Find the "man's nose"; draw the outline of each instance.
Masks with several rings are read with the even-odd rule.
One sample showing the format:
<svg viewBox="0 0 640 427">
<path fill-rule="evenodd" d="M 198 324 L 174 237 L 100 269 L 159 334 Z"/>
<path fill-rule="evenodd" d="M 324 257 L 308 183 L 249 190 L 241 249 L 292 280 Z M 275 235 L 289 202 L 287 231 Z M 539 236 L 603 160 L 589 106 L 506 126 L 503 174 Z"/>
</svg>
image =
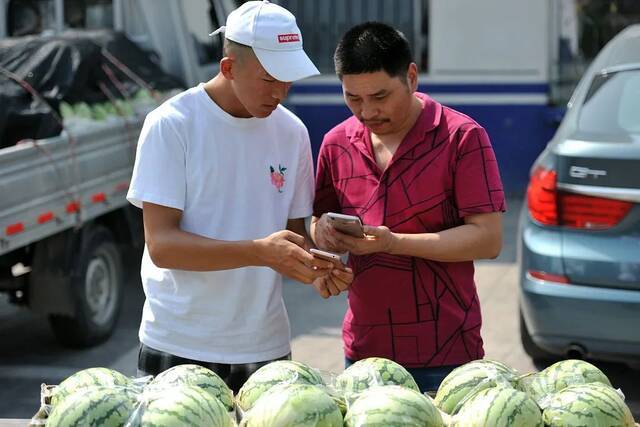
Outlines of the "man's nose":
<svg viewBox="0 0 640 427">
<path fill-rule="evenodd" d="M 361 115 L 364 120 L 367 120 L 375 118 L 378 114 L 378 110 L 376 107 L 369 103 L 364 102 L 362 105 L 361 110 Z"/>
</svg>

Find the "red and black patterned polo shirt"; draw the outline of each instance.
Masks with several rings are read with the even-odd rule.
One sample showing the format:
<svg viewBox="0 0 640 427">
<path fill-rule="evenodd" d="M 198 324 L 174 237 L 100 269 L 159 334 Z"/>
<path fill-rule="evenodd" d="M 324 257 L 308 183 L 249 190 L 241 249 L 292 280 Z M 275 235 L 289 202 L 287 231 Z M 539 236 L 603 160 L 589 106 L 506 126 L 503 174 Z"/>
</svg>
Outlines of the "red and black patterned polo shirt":
<svg viewBox="0 0 640 427">
<path fill-rule="evenodd" d="M 505 199 L 495 156 L 485 130 L 469 117 L 436 102 L 426 95 L 415 93 L 423 101 L 423 110 L 416 123 L 403 140 L 385 170 L 381 171 L 375 161 L 369 131 L 353 116 L 326 133 L 319 153 L 314 208 L 315 217 L 330 211 L 360 216 L 364 224 L 375 226 L 384 225 L 398 233 L 420 233 L 437 232 L 464 224 L 463 219 L 467 215 L 505 211 Z M 348 308 L 343 323 L 343 337 L 346 357 L 353 360 L 376 356 L 390 358 L 408 367 L 430 367 L 461 364 L 484 356 L 481 334 L 481 315 L 475 283 L 473 262 L 439 262 L 421 258 L 378 253 L 364 256 L 349 256 L 355 277 L 348 296 Z"/>
</svg>

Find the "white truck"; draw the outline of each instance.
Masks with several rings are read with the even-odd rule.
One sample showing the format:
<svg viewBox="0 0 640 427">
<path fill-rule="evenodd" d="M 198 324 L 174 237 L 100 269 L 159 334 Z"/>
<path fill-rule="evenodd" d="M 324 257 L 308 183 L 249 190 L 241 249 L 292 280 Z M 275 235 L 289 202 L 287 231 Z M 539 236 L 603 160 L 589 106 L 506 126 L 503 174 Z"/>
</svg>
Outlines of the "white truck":
<svg viewBox="0 0 640 427">
<path fill-rule="evenodd" d="M 59 136 L 35 141 L 26 141 L 0 150 L 0 291 L 8 293 L 10 302 L 24 305 L 36 312 L 47 315 L 57 339 L 66 346 L 79 347 L 94 345 L 108 338 L 114 329 L 122 305 L 125 262 L 138 255 L 143 241 L 140 213 L 129 206 L 125 198 L 134 160 L 136 143 L 146 112 L 155 105 L 148 103 L 136 107 L 138 113 L 127 117 L 112 117 L 103 121 L 90 121 L 65 129 Z M 0 0 L 0 39 L 21 34 L 38 34 L 42 37 L 58 34 L 70 27 L 91 29 L 108 28 L 123 32 L 140 47 L 153 52 L 164 71 L 179 78 L 188 87 L 207 80 L 215 74 L 221 46 L 219 38 L 208 38 L 208 33 L 223 23 L 228 12 L 236 6 L 233 1 L 183 0 L 89 0 L 81 2 L 58 0 Z"/>
</svg>

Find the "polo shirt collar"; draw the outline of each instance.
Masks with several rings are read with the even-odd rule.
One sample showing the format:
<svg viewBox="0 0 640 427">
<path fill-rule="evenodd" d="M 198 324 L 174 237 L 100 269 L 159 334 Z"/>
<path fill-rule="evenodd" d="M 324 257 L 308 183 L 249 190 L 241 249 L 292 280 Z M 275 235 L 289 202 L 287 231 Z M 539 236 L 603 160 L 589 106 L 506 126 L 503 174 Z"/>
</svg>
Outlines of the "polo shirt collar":
<svg viewBox="0 0 640 427">
<path fill-rule="evenodd" d="M 415 96 L 419 98 L 423 103 L 422 111 L 416 122 L 406 135 L 390 162 L 388 167 L 393 163 L 396 158 L 399 158 L 422 142 L 428 133 L 434 130 L 440 123 L 442 112 L 442 105 L 424 93 L 415 92 Z M 345 131 L 347 137 L 353 145 L 375 164 L 376 164 L 370 137 L 369 131 L 360 121 L 353 117 L 346 127 Z"/>
</svg>

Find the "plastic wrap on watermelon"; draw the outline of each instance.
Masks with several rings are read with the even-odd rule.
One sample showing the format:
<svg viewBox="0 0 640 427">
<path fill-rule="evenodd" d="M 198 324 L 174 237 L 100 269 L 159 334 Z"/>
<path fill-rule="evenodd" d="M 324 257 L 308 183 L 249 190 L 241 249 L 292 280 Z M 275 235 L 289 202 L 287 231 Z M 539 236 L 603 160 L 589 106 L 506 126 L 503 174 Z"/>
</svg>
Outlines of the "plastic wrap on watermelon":
<svg viewBox="0 0 640 427">
<path fill-rule="evenodd" d="M 512 368 L 500 362 L 486 359 L 481 359 L 470 362 L 458 367 L 449 373 L 444 379 L 439 387 L 434 400 L 437 407 L 444 412 L 451 415 L 455 415 L 469 398 L 480 391 L 492 387 L 498 386 L 514 388 L 519 377 L 519 373 Z"/>
<path fill-rule="evenodd" d="M 236 425 L 233 412 L 229 412 L 226 406 L 209 391 L 196 385 L 178 383 L 170 387 L 147 387 L 140 395 L 136 405 L 123 425 L 125 427 L 141 427 L 153 425 L 168 427 L 178 427 L 190 425 L 217 427 L 235 427 Z"/>
<path fill-rule="evenodd" d="M 416 392 L 420 392 L 419 388 L 411 374 L 401 365 L 391 360 L 383 358 L 373 357 L 360 360 L 351 365 L 336 377 L 334 385 L 335 389 L 344 396 L 347 409 L 357 400 L 361 393 L 372 387 L 379 386 L 395 385 L 407 388 Z"/>
<path fill-rule="evenodd" d="M 605 427 L 609 426 L 632 427 L 636 425 L 631 412 L 624 400 L 624 396 L 621 391 L 599 382 L 594 382 L 585 384 L 571 385 L 558 392 L 549 399 L 543 412 L 543 420 L 546 426 L 557 427 L 572 425 L 579 425 L 589 427 Z"/>
<path fill-rule="evenodd" d="M 123 402 L 132 402 L 132 406 L 136 404 L 137 398 L 152 377 L 134 378 L 128 377 L 117 371 L 108 368 L 96 367 L 82 370 L 70 376 L 57 385 L 41 384 L 41 399 L 39 411 L 31 418 L 30 426 L 55 425 L 57 417 L 51 418 L 58 406 L 71 407 L 75 405 L 82 406 L 89 397 L 79 400 L 83 396 L 93 396 L 103 392 L 112 400 L 117 400 L 116 396 L 121 395 L 126 398 Z M 66 403 L 73 396 L 76 401 L 74 404 Z"/>
<path fill-rule="evenodd" d="M 281 384 L 301 384 L 321 386 L 326 386 L 321 374 L 319 371 L 304 364 L 299 362 L 288 360 L 278 360 L 270 363 L 260 368 L 251 375 L 239 390 L 236 399 L 238 409 L 241 413 L 248 412 L 263 394 L 276 385 Z"/>
<path fill-rule="evenodd" d="M 518 378 L 516 387 L 520 390 L 525 392 L 534 399 L 541 408 L 545 409 L 555 394 L 572 385 L 578 385 L 592 383 L 599 383 L 611 386 L 609 379 L 602 371 L 595 366 L 583 360 L 578 360 L 571 359 L 558 362 L 546 368 L 540 372 L 527 374 Z"/>
<path fill-rule="evenodd" d="M 441 427 L 445 425 L 441 414 L 429 397 L 409 388 L 397 385 L 372 386 L 360 393 L 358 397 L 349 407 L 344 420 L 346 427 L 361 427 L 373 425 L 400 425 L 410 427 Z"/>
<path fill-rule="evenodd" d="M 543 427 L 542 413 L 535 402 L 527 394 L 508 385 L 496 385 L 476 391 L 468 395 L 456 414 L 450 417 L 447 425 L 451 427 L 483 427 L 487 426 L 498 427 L 508 427 L 512 426 L 525 427 Z"/>
<path fill-rule="evenodd" d="M 343 416 L 337 404 L 326 391 L 326 387 L 299 383 L 281 383 L 270 388 L 260 396 L 251 409 L 244 413 L 240 426 L 247 427 L 343 427 Z"/>
</svg>

